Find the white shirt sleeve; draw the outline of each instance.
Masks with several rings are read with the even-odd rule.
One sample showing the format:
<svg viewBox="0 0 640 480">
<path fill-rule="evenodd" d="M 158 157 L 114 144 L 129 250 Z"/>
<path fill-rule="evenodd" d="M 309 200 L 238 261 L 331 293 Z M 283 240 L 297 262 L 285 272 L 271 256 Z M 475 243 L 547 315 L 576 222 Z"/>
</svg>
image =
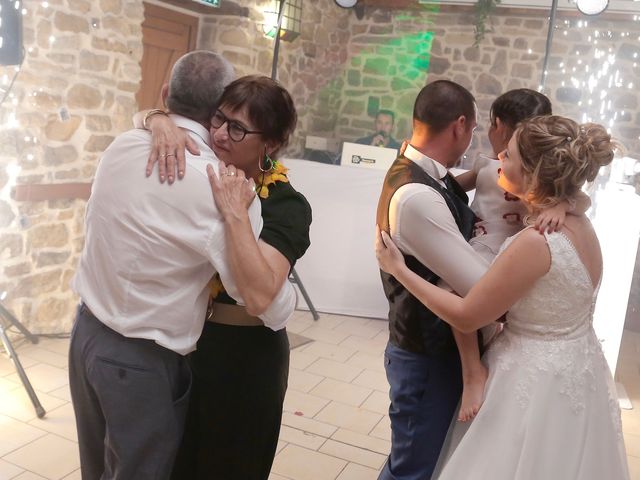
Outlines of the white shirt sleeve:
<svg viewBox="0 0 640 480">
<path fill-rule="evenodd" d="M 280 290 L 265 312 L 258 317 L 264 322 L 265 326 L 274 331 L 278 331 L 285 327 L 288 321 L 295 309 L 297 301 L 296 292 L 288 278 L 283 284 Z"/>
<path fill-rule="evenodd" d="M 448 284 L 457 293 L 464 296 L 488 269 L 489 265 L 481 256 L 476 253 L 463 237 L 443 197 L 433 188 L 420 184 L 407 184 L 397 190 L 391 200 L 389 216 L 392 238 L 401 251 L 413 256 Z"/>
</svg>

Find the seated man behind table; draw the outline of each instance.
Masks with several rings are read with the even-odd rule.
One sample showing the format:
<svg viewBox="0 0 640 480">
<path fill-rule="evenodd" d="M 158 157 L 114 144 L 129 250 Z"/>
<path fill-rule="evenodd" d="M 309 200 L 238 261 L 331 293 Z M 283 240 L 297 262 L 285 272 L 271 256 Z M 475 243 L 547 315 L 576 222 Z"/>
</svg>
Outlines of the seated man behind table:
<svg viewBox="0 0 640 480">
<path fill-rule="evenodd" d="M 390 110 L 379 110 L 375 119 L 375 132 L 371 135 L 358 139 L 355 143 L 374 146 L 398 149 L 400 148 L 400 143 L 391 136 L 391 132 L 393 131 L 395 116 L 394 112 Z"/>
</svg>

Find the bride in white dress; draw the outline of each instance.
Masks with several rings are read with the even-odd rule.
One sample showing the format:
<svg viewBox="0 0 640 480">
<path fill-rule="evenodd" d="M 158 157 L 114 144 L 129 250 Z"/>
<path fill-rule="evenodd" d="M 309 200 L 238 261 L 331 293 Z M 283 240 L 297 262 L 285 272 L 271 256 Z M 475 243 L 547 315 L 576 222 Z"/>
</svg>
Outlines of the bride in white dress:
<svg viewBox="0 0 640 480">
<path fill-rule="evenodd" d="M 455 424 L 451 437 L 460 440 L 437 478 L 443 480 L 627 480 L 629 476 L 621 428 L 620 413 L 610 372 L 592 327 L 593 306 L 602 271 L 602 258 L 598 241 L 589 220 L 584 216 L 571 215 L 566 218 L 562 232 L 541 234 L 529 227 L 506 241 L 491 268 L 466 297 L 462 298 L 429 284 L 405 267 L 401 254 L 385 231 L 377 235 L 376 252 L 381 269 L 395 276 L 420 300 L 443 319 L 462 331 L 470 332 L 490 323 L 507 312 L 507 322 L 503 333 L 482 357 L 489 371 L 484 402 L 476 418 L 470 425 Z M 499 155 L 502 164 L 499 185 L 526 202 L 533 217 L 538 209 L 566 199 L 571 201 L 584 183 L 595 178 L 600 167 L 612 162 L 615 145 L 603 127 L 593 124 L 579 125 L 564 117 L 546 116 L 528 120 L 514 133 L 506 151 Z"/>
</svg>

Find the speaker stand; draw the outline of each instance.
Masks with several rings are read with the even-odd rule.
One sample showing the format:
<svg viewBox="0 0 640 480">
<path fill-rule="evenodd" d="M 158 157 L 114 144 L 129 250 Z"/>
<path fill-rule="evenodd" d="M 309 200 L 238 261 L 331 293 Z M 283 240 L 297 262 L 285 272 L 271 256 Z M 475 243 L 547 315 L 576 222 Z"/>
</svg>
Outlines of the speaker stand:
<svg viewBox="0 0 640 480">
<path fill-rule="evenodd" d="M 20 361 L 6 332 L 6 324 L 13 325 L 30 341 L 34 344 L 38 344 L 38 338 L 29 332 L 0 302 L 0 340 L 4 346 L 5 350 L 12 361 L 19 377 L 30 399 L 38 418 L 43 418 L 46 413 L 39 400 Z"/>
</svg>

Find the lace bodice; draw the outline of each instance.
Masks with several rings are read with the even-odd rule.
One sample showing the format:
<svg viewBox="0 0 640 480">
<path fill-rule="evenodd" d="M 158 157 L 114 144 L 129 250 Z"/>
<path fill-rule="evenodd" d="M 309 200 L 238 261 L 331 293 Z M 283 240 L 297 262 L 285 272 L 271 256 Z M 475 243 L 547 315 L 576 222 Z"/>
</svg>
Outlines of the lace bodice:
<svg viewBox="0 0 640 480">
<path fill-rule="evenodd" d="M 559 232 L 545 233 L 551 256 L 550 270 L 538 280 L 528 294 L 511 307 L 507 315 L 509 328 L 516 332 L 531 336 L 576 337 L 584 333 L 591 327 L 593 308 L 595 301 L 595 291 L 586 268 L 580 259 L 573 245 L 565 235 Z M 505 249 L 516 236 L 507 239 L 501 250 Z"/>
<path fill-rule="evenodd" d="M 446 445 L 440 461 L 445 467 L 435 478 L 442 480 L 599 480 L 606 479 L 629 480 L 618 402 L 612 377 L 592 326 L 592 306 L 595 294 L 591 280 L 571 242 L 561 232 L 546 235 L 551 258 L 550 270 L 536 282 L 533 288 L 510 309 L 504 331 L 489 347 L 482 359 L 489 371 L 483 406 L 469 426 L 455 421 L 450 434 L 451 445 Z M 512 242 L 512 237 L 504 244 L 503 251 Z"/>
<path fill-rule="evenodd" d="M 558 392 L 569 400 L 572 410 L 577 413 L 585 409 L 586 392 L 598 390 L 596 379 L 610 377 L 609 369 L 592 326 L 592 318 L 596 297 L 596 291 L 587 270 L 570 240 L 561 232 L 545 234 L 551 255 L 551 265 L 549 271 L 536 282 L 528 294 L 511 307 L 508 313 L 504 334 L 498 338 L 488 353 L 497 368 L 504 370 L 518 369 L 521 373 L 515 386 L 515 396 L 522 407 L 528 405 L 542 375 L 551 374 L 555 379 Z M 622 435 L 617 401 L 608 390 L 609 411 L 617 434 Z M 507 248 L 517 235 L 506 240 L 500 251 Z"/>
</svg>

